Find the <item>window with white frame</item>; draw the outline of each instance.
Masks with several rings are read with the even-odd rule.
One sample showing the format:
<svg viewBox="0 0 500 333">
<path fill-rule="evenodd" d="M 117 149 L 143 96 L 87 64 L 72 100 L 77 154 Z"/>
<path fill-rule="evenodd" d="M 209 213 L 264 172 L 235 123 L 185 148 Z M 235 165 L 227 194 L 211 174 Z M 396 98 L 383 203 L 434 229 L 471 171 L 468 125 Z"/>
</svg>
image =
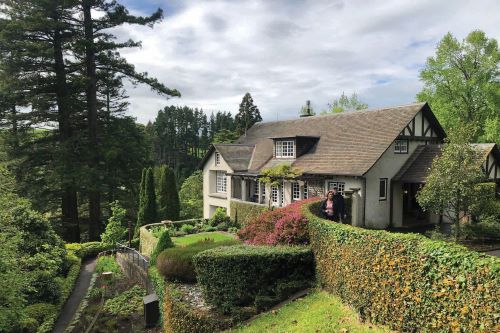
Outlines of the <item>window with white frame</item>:
<svg viewBox="0 0 500 333">
<path fill-rule="evenodd" d="M 226 193 L 227 189 L 227 181 L 226 172 L 222 171 L 217 171 L 216 174 L 216 192 L 221 193 Z"/>
<path fill-rule="evenodd" d="M 274 185 L 271 188 L 271 198 L 273 203 L 278 203 L 279 195 L 278 186 Z"/>
<path fill-rule="evenodd" d="M 309 196 L 308 187 L 307 183 L 304 183 L 303 192 L 304 190 L 303 194 L 303 198 L 305 199 L 308 199 Z"/>
<path fill-rule="evenodd" d="M 275 141 L 275 157 L 278 158 L 294 158 L 295 156 L 295 142 L 292 140 L 279 140 Z"/>
<path fill-rule="evenodd" d="M 292 200 L 296 201 L 300 200 L 300 186 L 298 182 L 293 182 L 292 185 Z"/>
<path fill-rule="evenodd" d="M 220 157 L 220 153 L 216 152 L 215 153 L 215 166 L 220 166 L 220 162 L 221 158 Z"/>
<path fill-rule="evenodd" d="M 379 200 L 381 200 L 382 201 L 387 199 L 387 185 L 388 179 L 386 178 L 380 178 L 379 191 Z"/>
<path fill-rule="evenodd" d="M 344 195 L 345 186 L 345 182 L 328 182 L 328 190 L 333 190 L 333 188 L 337 188 L 338 193 L 339 193 L 342 195 Z"/>
<path fill-rule="evenodd" d="M 403 154 L 407 154 L 408 152 L 408 140 L 395 140 L 394 151 L 394 153 Z"/>
</svg>

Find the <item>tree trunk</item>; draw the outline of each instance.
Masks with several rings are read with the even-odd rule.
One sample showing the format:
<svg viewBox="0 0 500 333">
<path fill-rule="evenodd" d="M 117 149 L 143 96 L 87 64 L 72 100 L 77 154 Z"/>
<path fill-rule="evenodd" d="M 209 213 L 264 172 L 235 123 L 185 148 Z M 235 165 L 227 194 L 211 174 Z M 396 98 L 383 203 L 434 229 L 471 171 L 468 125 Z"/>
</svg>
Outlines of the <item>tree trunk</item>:
<svg viewBox="0 0 500 333">
<path fill-rule="evenodd" d="M 61 203 L 62 219 L 65 231 L 65 237 L 67 241 L 76 242 L 80 242 L 80 235 L 77 200 L 77 194 L 72 177 L 72 171 L 73 155 L 71 141 L 72 133 L 70 119 L 70 109 L 68 103 L 69 94 L 66 79 L 66 75 L 63 55 L 63 51 L 61 31 L 56 29 L 54 33 L 53 49 L 54 53 L 54 68 L 56 80 L 55 88 L 58 111 L 59 140 L 61 145 L 60 160 L 66 173 L 71 175 L 67 178 L 61 175 L 62 197 Z M 57 22 L 60 18 L 56 15 L 52 18 Z"/>
<path fill-rule="evenodd" d="M 97 132 L 98 127 L 97 106 L 97 95 L 95 54 L 93 25 L 92 21 L 91 10 L 93 4 L 93 0 L 83 0 L 84 27 L 85 41 L 86 41 L 85 50 L 86 80 L 87 79 L 86 93 L 88 120 L 88 129 L 90 148 L 90 157 L 89 162 L 90 173 L 89 209 L 89 240 L 98 240 L 101 229 L 101 197 L 99 179 L 99 152 Z"/>
</svg>

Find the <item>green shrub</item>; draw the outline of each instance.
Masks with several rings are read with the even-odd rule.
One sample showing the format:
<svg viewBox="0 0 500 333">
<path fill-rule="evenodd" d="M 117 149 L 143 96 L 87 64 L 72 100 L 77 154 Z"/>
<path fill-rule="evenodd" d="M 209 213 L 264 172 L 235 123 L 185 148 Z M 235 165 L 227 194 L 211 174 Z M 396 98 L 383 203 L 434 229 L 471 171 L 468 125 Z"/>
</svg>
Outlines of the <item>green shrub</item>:
<svg viewBox="0 0 500 333">
<path fill-rule="evenodd" d="M 466 237 L 472 239 L 495 240 L 500 240 L 500 221 L 496 217 L 490 216 L 491 217 L 484 218 L 481 222 L 472 224 L 468 224 L 463 227 L 463 232 Z"/>
<path fill-rule="evenodd" d="M 230 219 L 227 215 L 226 211 L 224 208 L 218 207 L 220 208 L 217 208 L 212 217 L 208 220 L 208 224 L 213 227 L 217 227 L 220 224 L 224 223 L 228 225 L 230 223 Z"/>
<path fill-rule="evenodd" d="M 120 267 L 113 256 L 100 256 L 97 260 L 95 272 L 99 274 L 106 272 L 112 272 L 112 273 L 120 275 L 121 271 Z"/>
<path fill-rule="evenodd" d="M 244 226 L 250 221 L 254 219 L 263 213 L 269 210 L 268 206 L 262 205 L 256 205 L 252 203 L 248 203 L 237 201 L 230 201 L 230 218 L 235 221 L 235 225 Z"/>
<path fill-rule="evenodd" d="M 238 240 L 232 240 L 220 242 L 215 242 L 211 239 L 209 240 L 205 240 L 183 247 L 176 247 L 165 250 L 161 252 L 156 261 L 156 265 L 159 271 L 167 280 L 187 282 L 196 282 L 196 275 L 193 263 L 193 257 L 197 254 L 203 251 L 217 247 L 239 244 Z"/>
<path fill-rule="evenodd" d="M 101 236 L 102 242 L 105 244 L 109 244 L 114 245 L 118 242 L 121 242 L 126 239 L 128 230 L 125 226 L 124 227 L 127 213 L 126 209 L 123 208 L 118 201 L 111 202 L 111 208 L 112 214 L 108 221 L 105 231 Z"/>
<path fill-rule="evenodd" d="M 124 317 L 130 317 L 133 313 L 141 310 L 143 298 L 146 294 L 145 289 L 137 285 L 127 290 L 119 295 L 111 299 L 106 300 L 103 310 L 113 315 Z"/>
<path fill-rule="evenodd" d="M 308 247 L 271 246 L 249 246 L 242 245 L 214 249 L 198 254 L 194 259 L 198 281 L 202 285 L 207 302 L 216 306 L 226 313 L 231 311 L 233 307 L 238 306 L 255 305 L 256 298 L 266 296 L 278 300 L 287 297 L 290 293 L 309 287 L 314 277 L 314 265 L 312 252 Z M 292 286 L 291 282 L 297 282 L 291 290 L 279 286 L 287 285 Z"/>
<path fill-rule="evenodd" d="M 55 276 L 50 272 L 46 271 L 38 270 L 30 273 L 29 276 L 29 288 L 26 292 L 27 299 L 29 304 L 41 303 L 51 303 L 55 304 L 59 302 L 61 295 L 61 290 L 60 286 L 57 281 Z"/>
<path fill-rule="evenodd" d="M 48 317 L 54 314 L 57 310 L 57 306 L 53 304 L 47 303 L 37 303 L 27 306 L 24 311 L 24 312 L 27 317 L 35 319 L 38 324 L 38 326 L 42 324 L 45 320 Z"/>
<path fill-rule="evenodd" d="M 186 234 L 191 234 L 196 232 L 196 230 L 195 226 L 188 224 L 183 224 L 180 229 L 180 231 L 184 232 Z"/>
<path fill-rule="evenodd" d="M 160 306 L 161 310 L 162 305 L 164 302 L 165 289 L 166 285 L 164 277 L 159 273 L 157 268 L 155 267 L 150 267 L 148 271 L 148 275 L 151 282 L 154 290 L 158 298 Z M 164 320 L 164 316 L 163 311 L 160 310 L 160 315 L 160 324 L 163 324 Z"/>
<path fill-rule="evenodd" d="M 231 318 L 219 316 L 209 312 L 193 308 L 190 304 L 183 302 L 182 297 L 182 291 L 176 287 L 174 283 L 166 283 L 163 304 L 163 328 L 164 332 L 186 333 L 212 333 L 219 332 L 232 326 L 234 322 Z"/>
<path fill-rule="evenodd" d="M 75 255 L 83 260 L 90 258 L 95 257 L 101 252 L 112 249 L 116 246 L 109 244 L 105 244 L 101 242 L 88 242 L 86 243 L 70 243 L 66 244 L 66 248 L 68 251 L 72 251 Z"/>
<path fill-rule="evenodd" d="M 315 255 L 317 274 L 320 282 L 327 290 L 337 295 L 345 302 L 352 306 L 366 319 L 372 322 L 387 325 L 396 330 L 406 332 L 493 332 L 498 329 L 498 310 L 500 306 L 500 259 L 477 253 L 454 244 L 430 240 L 420 235 L 390 233 L 385 231 L 368 230 L 341 224 L 331 223 L 312 214 L 311 210 L 317 209 L 318 202 L 304 207 L 304 213 L 309 220 L 309 230 L 312 248 Z"/>
<path fill-rule="evenodd" d="M 229 227 L 229 224 L 225 222 L 224 222 L 222 223 L 221 223 L 216 226 L 216 230 L 219 231 L 227 231 Z"/>
<path fill-rule="evenodd" d="M 154 265 L 159 254 L 166 249 L 173 247 L 174 247 L 174 244 L 171 239 L 170 234 L 168 230 L 164 229 L 162 233 L 160 234 L 158 242 L 151 255 L 150 262 L 151 265 Z"/>
</svg>

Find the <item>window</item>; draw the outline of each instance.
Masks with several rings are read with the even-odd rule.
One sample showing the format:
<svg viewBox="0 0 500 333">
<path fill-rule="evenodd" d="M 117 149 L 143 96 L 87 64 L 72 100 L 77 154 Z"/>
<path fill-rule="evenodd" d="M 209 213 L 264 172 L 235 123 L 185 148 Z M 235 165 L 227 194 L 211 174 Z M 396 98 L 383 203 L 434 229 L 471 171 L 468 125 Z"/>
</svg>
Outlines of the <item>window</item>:
<svg viewBox="0 0 500 333">
<path fill-rule="evenodd" d="M 331 190 L 336 187 L 339 194 L 344 195 L 345 186 L 345 182 L 328 182 L 328 190 Z"/>
<path fill-rule="evenodd" d="M 395 140 L 394 152 L 400 154 L 407 154 L 408 152 L 408 140 Z"/>
<path fill-rule="evenodd" d="M 275 157 L 278 158 L 294 158 L 295 156 L 295 142 L 292 140 L 279 140 L 275 142 Z"/>
<path fill-rule="evenodd" d="M 309 196 L 308 187 L 307 183 L 304 183 L 303 192 L 304 190 L 303 194 L 303 198 L 305 199 L 308 199 Z"/>
<path fill-rule="evenodd" d="M 272 202 L 274 203 L 278 203 L 278 186 L 273 185 L 271 188 L 271 194 Z"/>
<path fill-rule="evenodd" d="M 222 171 L 217 171 L 216 174 L 216 192 L 221 193 L 226 193 L 227 185 L 227 183 L 226 172 Z"/>
<path fill-rule="evenodd" d="M 216 152 L 215 153 L 215 166 L 220 166 L 220 153 Z"/>
<path fill-rule="evenodd" d="M 379 192 L 379 200 L 386 200 L 387 198 L 387 185 L 388 179 L 386 178 L 382 178 L 380 179 Z"/>
<path fill-rule="evenodd" d="M 292 185 L 292 200 L 300 200 L 300 186 L 298 182 L 293 182 Z"/>
</svg>

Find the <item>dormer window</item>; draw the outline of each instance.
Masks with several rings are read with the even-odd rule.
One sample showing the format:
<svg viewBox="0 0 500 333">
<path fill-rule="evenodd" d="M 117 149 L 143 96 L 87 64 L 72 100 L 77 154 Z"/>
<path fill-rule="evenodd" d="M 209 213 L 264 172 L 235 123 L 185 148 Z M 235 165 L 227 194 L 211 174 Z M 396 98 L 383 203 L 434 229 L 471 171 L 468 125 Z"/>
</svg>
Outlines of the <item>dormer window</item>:
<svg viewBox="0 0 500 333">
<path fill-rule="evenodd" d="M 220 153 L 216 152 L 215 153 L 215 166 L 220 166 L 220 162 L 221 158 L 220 157 Z"/>
<path fill-rule="evenodd" d="M 395 140 L 394 153 L 399 154 L 407 154 L 408 152 L 408 140 L 404 140 Z"/>
<path fill-rule="evenodd" d="M 295 158 L 295 141 L 293 140 L 276 140 L 275 143 L 275 157 L 278 158 Z"/>
</svg>

